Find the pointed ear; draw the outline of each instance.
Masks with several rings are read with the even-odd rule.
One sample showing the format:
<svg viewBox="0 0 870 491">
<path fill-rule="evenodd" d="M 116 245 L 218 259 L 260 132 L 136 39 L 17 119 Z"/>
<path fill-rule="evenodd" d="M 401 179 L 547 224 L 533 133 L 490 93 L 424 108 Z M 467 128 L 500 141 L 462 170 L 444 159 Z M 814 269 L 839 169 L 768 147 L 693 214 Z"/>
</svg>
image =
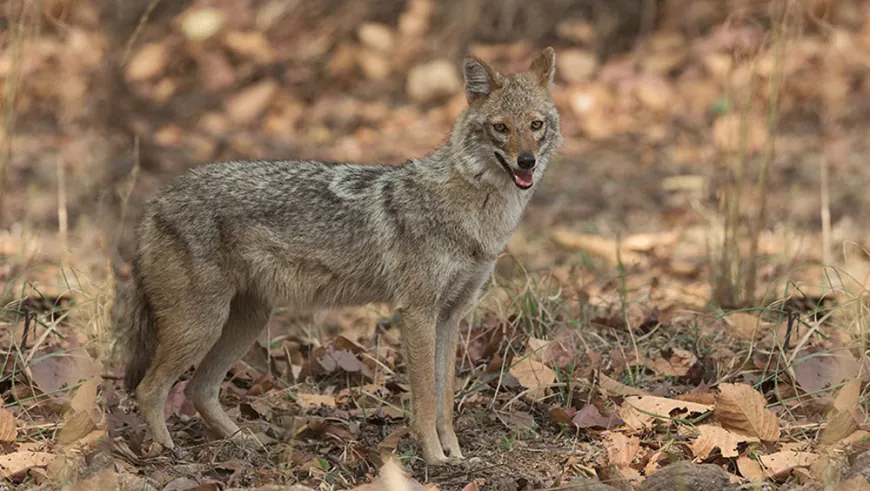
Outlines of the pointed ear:
<svg viewBox="0 0 870 491">
<path fill-rule="evenodd" d="M 469 55 L 464 58 L 463 70 L 465 85 L 465 91 L 469 104 L 473 103 L 486 98 L 491 92 L 500 86 L 500 75 L 494 71 L 485 63 L 476 57 Z"/>
<path fill-rule="evenodd" d="M 547 47 L 533 60 L 530 67 L 530 71 L 538 78 L 540 84 L 544 87 L 549 89 L 550 86 L 553 82 L 556 68 L 555 65 L 555 50 L 551 47 Z"/>
</svg>

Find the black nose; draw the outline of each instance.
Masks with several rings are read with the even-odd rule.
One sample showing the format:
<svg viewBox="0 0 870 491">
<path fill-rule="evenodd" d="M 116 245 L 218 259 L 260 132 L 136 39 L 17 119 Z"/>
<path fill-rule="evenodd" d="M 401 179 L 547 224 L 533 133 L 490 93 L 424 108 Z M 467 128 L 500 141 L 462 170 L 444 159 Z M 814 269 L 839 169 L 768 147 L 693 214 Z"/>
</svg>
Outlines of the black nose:
<svg viewBox="0 0 870 491">
<path fill-rule="evenodd" d="M 530 169 L 534 167 L 536 162 L 534 155 L 527 153 L 523 153 L 518 156 L 517 161 L 518 166 L 522 169 L 526 170 Z"/>
</svg>

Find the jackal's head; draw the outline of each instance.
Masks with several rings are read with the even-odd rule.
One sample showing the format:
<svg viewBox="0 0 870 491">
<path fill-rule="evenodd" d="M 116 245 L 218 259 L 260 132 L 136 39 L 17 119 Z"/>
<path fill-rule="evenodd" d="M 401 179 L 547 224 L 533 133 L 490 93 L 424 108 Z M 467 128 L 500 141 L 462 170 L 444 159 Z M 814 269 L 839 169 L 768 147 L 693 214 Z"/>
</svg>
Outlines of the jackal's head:
<svg viewBox="0 0 870 491">
<path fill-rule="evenodd" d="M 464 61 L 465 90 L 469 105 L 465 118 L 465 146 L 479 154 L 479 158 L 500 169 L 500 179 L 508 180 L 521 189 L 529 189 L 542 174 L 550 154 L 560 145 L 562 138 L 560 133 L 558 113 L 549 92 L 555 73 L 555 51 L 548 47 L 536 57 L 527 71 L 519 73 L 503 75 L 492 69 L 484 62 L 474 56 L 467 56 Z"/>
</svg>

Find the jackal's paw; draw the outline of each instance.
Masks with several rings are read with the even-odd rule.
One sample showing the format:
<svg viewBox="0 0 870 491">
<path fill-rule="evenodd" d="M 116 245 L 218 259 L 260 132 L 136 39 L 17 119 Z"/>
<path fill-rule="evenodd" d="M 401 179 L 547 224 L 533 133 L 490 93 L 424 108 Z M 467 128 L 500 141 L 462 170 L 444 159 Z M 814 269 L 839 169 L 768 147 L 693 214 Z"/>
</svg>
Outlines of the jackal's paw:
<svg viewBox="0 0 870 491">
<path fill-rule="evenodd" d="M 426 459 L 427 465 L 432 467 L 449 466 L 455 466 L 462 465 L 466 462 L 462 458 L 450 457 L 446 456 L 442 458 L 436 458 L 432 460 Z"/>
<path fill-rule="evenodd" d="M 143 458 L 153 458 L 157 457 L 162 454 L 165 448 L 163 445 L 157 442 L 153 442 L 150 446 L 143 454 Z"/>
<path fill-rule="evenodd" d="M 445 452 L 447 456 L 451 459 L 457 460 L 458 461 L 462 461 L 466 459 L 459 448 L 453 449 L 445 448 Z"/>
<path fill-rule="evenodd" d="M 461 454 L 458 456 L 446 456 L 443 452 L 433 452 L 430 454 L 424 453 L 424 459 L 429 466 L 443 466 L 448 465 L 450 466 L 462 464 L 464 460 Z"/>
<path fill-rule="evenodd" d="M 459 460 L 464 460 L 464 457 L 458 443 L 454 437 L 452 442 L 442 443 L 442 447 L 444 452 L 449 458 Z"/>
<path fill-rule="evenodd" d="M 461 456 L 455 457 L 451 456 L 447 458 L 447 460 L 446 465 L 453 466 L 463 466 L 467 463 L 464 457 L 460 455 Z"/>
<path fill-rule="evenodd" d="M 464 458 L 461 451 L 458 439 L 451 423 L 446 425 L 440 425 L 438 428 L 438 433 L 441 446 L 445 454 L 451 458 L 462 460 Z"/>
<path fill-rule="evenodd" d="M 158 442 L 152 442 L 149 448 L 144 452 L 143 457 L 147 459 L 155 458 L 163 454 L 168 450 L 171 456 L 178 460 L 184 458 L 185 452 L 179 447 L 172 444 L 170 446 L 162 444 Z"/>
</svg>

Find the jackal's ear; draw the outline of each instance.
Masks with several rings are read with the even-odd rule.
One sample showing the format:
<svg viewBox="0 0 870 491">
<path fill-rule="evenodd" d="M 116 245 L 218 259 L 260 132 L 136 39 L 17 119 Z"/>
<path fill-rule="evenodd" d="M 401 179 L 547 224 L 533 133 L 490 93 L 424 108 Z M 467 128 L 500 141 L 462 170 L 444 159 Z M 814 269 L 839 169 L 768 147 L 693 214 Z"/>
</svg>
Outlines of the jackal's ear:
<svg viewBox="0 0 870 491">
<path fill-rule="evenodd" d="M 537 76 L 540 84 L 548 89 L 553 82 L 556 68 L 555 63 L 555 50 L 551 47 L 547 47 L 533 60 L 530 67 L 530 71 L 536 76 Z"/>
<path fill-rule="evenodd" d="M 481 60 L 473 56 L 469 55 L 464 58 L 463 72 L 465 81 L 465 91 L 469 104 L 485 99 L 491 92 L 500 86 L 500 75 Z"/>
</svg>

